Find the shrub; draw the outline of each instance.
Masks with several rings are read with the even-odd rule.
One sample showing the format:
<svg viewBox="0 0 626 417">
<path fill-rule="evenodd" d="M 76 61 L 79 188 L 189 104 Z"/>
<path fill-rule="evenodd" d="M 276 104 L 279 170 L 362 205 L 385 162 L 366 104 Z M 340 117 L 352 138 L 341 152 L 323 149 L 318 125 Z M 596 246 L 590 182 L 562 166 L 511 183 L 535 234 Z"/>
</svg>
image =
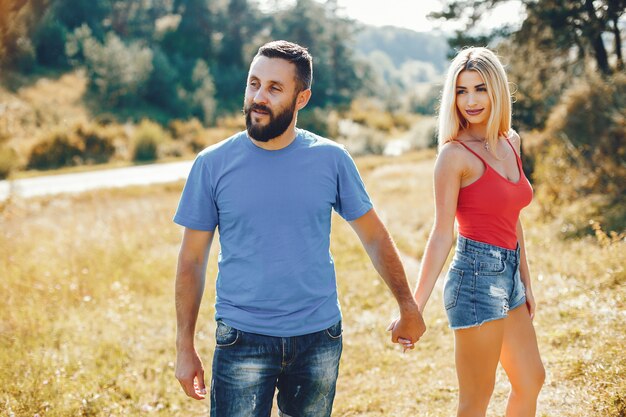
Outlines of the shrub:
<svg viewBox="0 0 626 417">
<path fill-rule="evenodd" d="M 86 163 L 103 163 L 108 162 L 115 153 L 114 138 L 104 127 L 94 126 L 86 126 L 78 125 L 75 132 L 82 144 L 82 152 L 81 156 Z"/>
<path fill-rule="evenodd" d="M 351 106 L 350 113 L 346 116 L 355 122 L 368 127 L 385 132 L 391 131 L 394 127 L 394 120 L 392 116 L 388 111 L 384 110 L 383 106 L 373 100 L 368 100 L 362 99 L 360 100 L 355 100 Z"/>
<path fill-rule="evenodd" d="M 181 120 L 177 119 L 170 122 L 168 128 L 174 140 L 187 141 L 190 137 L 194 137 L 200 135 L 204 129 L 200 122 L 197 118 L 193 118 L 188 120 Z"/>
<path fill-rule="evenodd" d="M 203 149 L 207 146 L 205 138 L 205 129 L 198 119 L 193 118 L 187 121 L 175 120 L 169 124 L 169 130 L 174 140 L 181 142 L 193 152 L 196 153 Z"/>
<path fill-rule="evenodd" d="M 15 167 L 17 163 L 16 162 L 17 154 L 13 149 L 6 146 L 0 146 L 0 179 L 4 179 L 8 177 L 11 172 Z"/>
<path fill-rule="evenodd" d="M 316 107 L 311 109 L 306 108 L 299 112 L 297 123 L 298 127 L 308 130 L 318 135 L 336 140 L 338 133 L 338 116 L 336 112 Z"/>
<path fill-rule="evenodd" d="M 28 159 L 27 169 L 53 169 L 68 166 L 79 165 L 85 163 L 104 163 L 109 161 L 116 151 L 114 142 L 117 135 L 116 129 L 98 125 L 87 125 L 79 124 L 69 131 L 58 131 L 47 135 L 31 149 Z"/>
<path fill-rule="evenodd" d="M 133 155 L 133 161 L 152 161 L 158 159 L 159 147 L 160 145 L 166 142 L 167 138 L 166 133 L 160 125 L 151 121 L 144 119 L 136 128 L 133 137 L 134 150 Z"/>
<path fill-rule="evenodd" d="M 602 79 L 594 75 L 574 83 L 550 115 L 540 144 L 532 149 L 535 161 L 533 177 L 538 182 L 537 193 L 545 213 L 556 214 L 563 207 L 570 206 L 576 202 L 585 210 L 587 217 L 576 219 L 573 229 L 590 231 L 589 219 L 597 219 L 610 230 L 626 228 L 626 214 L 622 208 L 626 200 L 626 74 L 616 74 L 610 79 Z"/>
<path fill-rule="evenodd" d="M 31 150 L 28 159 L 27 168 L 32 169 L 52 169 L 67 166 L 77 165 L 81 163 L 82 145 L 75 136 L 68 132 L 57 131 L 50 134 L 34 146 Z"/>
</svg>

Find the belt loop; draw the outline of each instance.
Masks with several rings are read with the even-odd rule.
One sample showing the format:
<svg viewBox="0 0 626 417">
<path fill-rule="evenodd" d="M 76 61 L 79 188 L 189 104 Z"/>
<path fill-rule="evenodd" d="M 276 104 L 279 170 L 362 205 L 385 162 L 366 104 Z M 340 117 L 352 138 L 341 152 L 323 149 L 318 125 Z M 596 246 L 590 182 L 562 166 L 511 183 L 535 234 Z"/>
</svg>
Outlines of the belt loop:
<svg viewBox="0 0 626 417">
<path fill-rule="evenodd" d="M 464 252 L 466 251 L 466 247 L 467 241 L 463 236 L 459 235 L 458 240 L 458 248 L 460 252 Z"/>
</svg>

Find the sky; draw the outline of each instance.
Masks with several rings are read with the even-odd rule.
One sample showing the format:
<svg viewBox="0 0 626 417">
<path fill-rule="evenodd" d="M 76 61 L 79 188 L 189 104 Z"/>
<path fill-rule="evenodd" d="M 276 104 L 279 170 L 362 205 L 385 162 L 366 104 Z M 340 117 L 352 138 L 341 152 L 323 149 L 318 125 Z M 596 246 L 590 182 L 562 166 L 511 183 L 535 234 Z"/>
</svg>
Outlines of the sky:
<svg viewBox="0 0 626 417">
<path fill-rule="evenodd" d="M 457 22 L 449 22 L 427 19 L 428 14 L 435 11 L 441 11 L 443 7 L 441 0 L 338 0 L 340 11 L 344 16 L 375 26 L 389 25 L 406 28 L 421 32 L 436 30 L 451 31 L 458 29 L 462 29 L 462 25 Z M 485 28 L 492 28 L 505 23 L 512 24 L 521 23 L 521 1 L 510 1 L 492 10 L 490 14 L 482 18 Z M 260 0 L 261 6 L 271 8 L 271 4 L 276 3 L 276 0 Z M 283 0 L 278 3 L 289 3 L 290 0 Z"/>
</svg>

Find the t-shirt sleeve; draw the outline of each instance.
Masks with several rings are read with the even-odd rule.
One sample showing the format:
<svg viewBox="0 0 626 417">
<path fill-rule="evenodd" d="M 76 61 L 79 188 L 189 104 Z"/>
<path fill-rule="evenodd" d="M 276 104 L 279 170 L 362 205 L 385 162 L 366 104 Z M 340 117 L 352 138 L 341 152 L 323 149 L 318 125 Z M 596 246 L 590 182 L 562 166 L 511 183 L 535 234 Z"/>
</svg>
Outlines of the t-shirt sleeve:
<svg viewBox="0 0 626 417">
<path fill-rule="evenodd" d="M 334 208 L 345 220 L 350 221 L 357 219 L 368 212 L 373 206 L 357 168 L 349 153 L 344 149 L 341 153 L 338 164 L 337 181 L 337 191 Z"/>
<path fill-rule="evenodd" d="M 218 224 L 218 211 L 214 196 L 214 190 L 211 179 L 210 171 L 205 160 L 201 157 L 197 157 L 192 166 L 182 193 L 173 221 L 182 226 L 195 230 L 210 231 L 214 231 Z"/>
</svg>

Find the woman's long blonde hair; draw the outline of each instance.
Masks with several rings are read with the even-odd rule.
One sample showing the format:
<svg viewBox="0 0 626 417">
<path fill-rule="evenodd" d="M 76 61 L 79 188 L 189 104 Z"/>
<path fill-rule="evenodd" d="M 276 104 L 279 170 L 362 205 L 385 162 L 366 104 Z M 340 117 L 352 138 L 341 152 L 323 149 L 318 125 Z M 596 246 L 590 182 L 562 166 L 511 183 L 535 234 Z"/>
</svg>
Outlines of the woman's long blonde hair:
<svg viewBox="0 0 626 417">
<path fill-rule="evenodd" d="M 456 105 L 456 86 L 458 75 L 465 70 L 477 71 L 482 77 L 485 82 L 491 103 L 491 111 L 487 124 L 487 133 L 486 140 L 492 153 L 495 152 L 496 146 L 499 136 L 507 137 L 511 128 L 511 97 L 507 77 L 503 66 L 498 58 L 491 50 L 481 47 L 471 47 L 460 51 L 451 63 L 444 83 L 440 107 L 438 123 L 438 143 L 440 148 L 446 143 L 456 139 L 460 131 L 468 127 L 468 122 L 459 112 Z"/>
</svg>

